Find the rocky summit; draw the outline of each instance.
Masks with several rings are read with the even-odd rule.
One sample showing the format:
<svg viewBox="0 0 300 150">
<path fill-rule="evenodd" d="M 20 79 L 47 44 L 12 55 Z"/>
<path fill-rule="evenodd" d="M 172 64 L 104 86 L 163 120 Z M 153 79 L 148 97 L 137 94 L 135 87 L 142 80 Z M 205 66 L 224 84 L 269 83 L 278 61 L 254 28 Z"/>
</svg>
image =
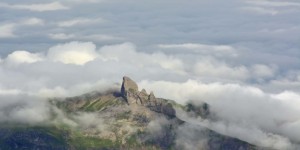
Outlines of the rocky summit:
<svg viewBox="0 0 300 150">
<path fill-rule="evenodd" d="M 226 136 L 196 124 L 191 124 L 178 117 L 178 113 L 193 114 L 189 116 L 205 119 L 210 117 L 209 107 L 206 103 L 201 106 L 196 106 L 192 103 L 185 106 L 178 104 L 172 100 L 168 100 L 156 97 L 152 91 L 148 94 L 145 89 L 139 90 L 137 83 L 125 75 L 122 82 L 121 90 L 110 90 L 106 92 L 93 92 L 78 96 L 63 98 L 51 98 L 49 101 L 49 119 L 42 124 L 32 125 L 15 123 L 7 124 L 2 124 L 0 128 L 0 150 L 24 149 L 39 150 L 55 150 L 59 149 L 64 150 L 120 150 L 137 149 L 166 150 L 170 149 L 179 150 L 196 150 L 200 149 L 207 150 L 251 150 L 260 149 L 258 147 L 238 139 Z"/>
<path fill-rule="evenodd" d="M 145 89 L 142 89 L 140 92 L 138 86 L 133 80 L 128 77 L 124 76 L 121 88 L 121 94 L 125 100 L 126 100 L 129 105 L 137 105 L 147 107 L 151 110 L 160 113 L 162 113 L 170 117 L 174 117 L 176 116 L 176 112 L 172 105 L 163 103 L 161 100 L 157 99 L 152 91 L 151 91 L 149 95 L 147 93 Z"/>
<path fill-rule="evenodd" d="M 122 96 L 126 99 L 130 97 L 130 94 L 136 94 L 138 91 L 138 86 L 133 80 L 128 77 L 124 76 L 123 79 L 122 85 L 121 88 L 121 92 Z"/>
<path fill-rule="evenodd" d="M 125 100 L 126 100 L 129 105 L 136 104 L 145 106 L 153 104 L 156 100 L 154 95 L 152 91 L 150 94 L 149 96 L 144 88 L 142 91 L 139 91 L 138 86 L 133 80 L 128 77 L 124 76 L 121 88 L 121 94 Z"/>
</svg>

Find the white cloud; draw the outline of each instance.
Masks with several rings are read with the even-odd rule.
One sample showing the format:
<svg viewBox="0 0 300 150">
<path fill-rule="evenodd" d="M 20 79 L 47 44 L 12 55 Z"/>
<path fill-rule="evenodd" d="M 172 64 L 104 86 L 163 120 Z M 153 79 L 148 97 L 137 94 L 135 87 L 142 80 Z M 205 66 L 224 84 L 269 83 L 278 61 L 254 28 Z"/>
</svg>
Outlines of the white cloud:
<svg viewBox="0 0 300 150">
<path fill-rule="evenodd" d="M 206 134 L 206 132 L 198 132 L 206 128 L 213 130 L 220 134 L 225 135 L 231 136 L 255 145 L 262 147 L 277 149 L 287 149 L 292 150 L 296 149 L 296 145 L 295 145 L 286 137 L 276 134 L 269 132 L 264 131 L 256 127 L 251 124 L 237 124 L 229 122 L 225 122 L 216 120 L 213 121 L 209 119 L 204 119 L 193 117 L 181 110 L 177 108 L 177 117 L 178 117 L 189 124 L 179 127 L 179 131 L 184 130 L 185 134 L 181 131 L 179 137 L 180 141 L 177 142 L 183 142 L 191 144 L 198 144 L 199 140 L 208 140 L 208 139 L 212 140 L 210 136 Z M 185 147 L 193 147 L 194 150 L 199 149 L 199 146 L 195 147 L 196 146 L 190 146 L 186 145 Z M 176 143 L 181 145 L 185 143 Z M 204 145 L 200 143 L 200 146 L 206 146 Z M 219 144 L 218 142 L 212 144 Z M 208 141 L 203 141 L 206 142 Z"/>
<path fill-rule="evenodd" d="M 14 31 L 16 26 L 14 25 L 16 24 L 3 24 L 5 25 L 0 25 L 0 38 L 8 38 L 15 37 Z"/>
<path fill-rule="evenodd" d="M 88 62 L 94 60 L 97 56 L 96 50 L 95 52 L 96 47 L 93 43 L 89 42 L 70 42 L 72 43 L 61 44 L 50 48 L 47 55 L 48 58 L 54 61 L 56 61 L 68 64 L 72 64 L 83 65 Z"/>
<path fill-rule="evenodd" d="M 30 52 L 22 50 L 18 50 L 20 51 L 14 51 L 13 53 L 9 54 L 5 60 L 5 64 L 6 63 L 13 65 L 24 63 L 34 63 L 40 61 L 44 60 L 43 59 L 41 55 L 39 54 L 30 53 Z"/>
<path fill-rule="evenodd" d="M 209 54 L 220 55 L 229 54 L 227 55 L 237 56 L 236 50 L 234 47 L 226 45 L 211 45 L 201 44 L 189 43 L 186 43 L 182 44 L 162 44 L 158 45 L 159 48 L 168 49 L 182 49 L 183 52 L 187 50 L 189 50 L 196 53 L 202 53 Z"/>
<path fill-rule="evenodd" d="M 0 7 L 15 9 L 25 10 L 41 12 L 47 11 L 51 11 L 62 10 L 69 9 L 67 8 L 69 7 L 65 6 L 59 2 L 50 2 L 52 3 L 47 3 L 31 4 L 17 4 L 13 5 L 5 3 L 0 3 Z"/>
<path fill-rule="evenodd" d="M 56 40 L 65 40 L 74 38 L 77 37 L 73 34 L 58 33 L 56 34 L 49 34 L 49 37 Z"/>
<path fill-rule="evenodd" d="M 180 55 L 169 55 L 159 52 L 146 53 L 138 50 L 136 46 L 132 43 L 124 43 L 112 45 L 106 45 L 101 47 L 97 50 L 96 45 L 91 42 L 74 42 L 56 45 L 52 47 L 43 55 L 39 53 L 32 53 L 25 51 L 16 51 L 4 58 L 4 62 L 11 62 L 22 64 L 11 67 L 6 67 L 7 63 L 0 63 L 1 90 L 3 95 L 7 96 L 25 94 L 37 96 L 44 98 L 50 96 L 72 96 L 95 90 L 104 90 L 108 88 L 119 88 L 120 85 L 112 84 L 119 80 L 123 75 L 127 75 L 131 76 L 138 81 L 142 79 L 161 80 L 169 80 L 152 82 L 146 81 L 139 82 L 140 88 L 144 88 L 148 91 L 153 90 L 157 97 L 161 97 L 169 99 L 173 99 L 180 103 L 184 103 L 188 100 L 205 101 L 211 105 L 211 109 L 221 123 L 220 132 L 224 129 L 226 134 L 255 143 L 262 140 L 261 145 L 271 145 L 276 140 L 284 142 L 278 143 L 277 146 L 283 145 L 291 140 L 296 141 L 300 141 L 299 133 L 294 131 L 300 131 L 299 127 L 300 113 L 297 107 L 300 103 L 296 100 L 300 97 L 298 93 L 292 92 L 288 93 L 270 94 L 265 92 L 258 88 L 251 86 L 245 86 L 237 84 L 216 83 L 214 79 L 212 84 L 208 82 L 204 83 L 196 80 L 189 80 L 185 82 L 176 82 L 192 78 L 197 79 L 203 76 L 236 80 L 240 83 L 247 84 L 241 80 L 273 77 L 276 73 L 276 67 L 270 66 L 264 64 L 234 65 L 222 60 L 218 60 L 213 57 L 206 59 L 193 54 L 197 61 L 190 64 L 185 63 L 186 59 Z M 19 110 L 15 112 L 12 118 L 16 120 L 21 119 Z M 252 134 L 243 136 L 232 128 L 240 127 L 238 131 L 242 133 L 251 132 Z M 34 107 L 27 107 L 23 110 L 29 115 L 33 114 L 28 108 L 34 109 Z M 191 65 L 194 72 L 188 72 L 187 65 Z M 40 116 L 35 121 L 42 121 L 44 117 Z M 214 129 L 218 129 L 217 122 Z M 268 140 L 267 135 L 272 135 Z M 193 75 L 197 73 L 197 78 Z M 289 139 L 285 143 L 284 139 Z M 222 127 L 225 124 L 229 125 Z"/>
<path fill-rule="evenodd" d="M 294 8 L 296 7 L 297 9 L 300 5 L 300 3 L 296 2 L 286 1 L 265 0 L 248 0 L 244 2 L 252 6 L 247 6 L 240 8 L 243 10 L 259 14 L 276 15 L 283 13 L 289 12 Z M 285 9 L 288 8 L 290 9 Z"/>
<path fill-rule="evenodd" d="M 183 98 L 210 99 L 205 93 L 192 97 L 199 91 L 205 91 L 208 95 L 221 94 L 217 98 L 225 102 L 227 113 L 227 105 L 236 103 L 243 108 L 248 105 L 252 107 L 239 110 L 234 106 L 235 114 L 242 113 L 245 117 L 244 111 L 248 111 L 255 115 L 250 120 L 258 116 L 256 112 L 261 111 L 263 115 L 271 113 L 266 107 L 271 104 L 262 104 L 252 105 L 252 101 L 272 101 L 276 99 L 285 103 L 294 103 L 293 107 L 289 106 L 286 110 L 280 109 L 275 114 L 279 112 L 291 121 L 273 121 L 269 128 L 260 126 L 255 128 L 264 133 L 270 133 L 273 125 L 279 126 L 278 134 L 288 133 L 289 137 L 296 139 L 298 135 L 299 120 L 289 117 L 296 113 L 287 114 L 290 108 L 297 109 L 299 104 L 295 102 L 298 97 L 300 89 L 300 76 L 295 73 L 289 73 L 290 70 L 299 70 L 299 22 L 297 18 L 300 12 L 297 0 L 260 0 L 197 1 L 185 2 L 168 0 L 158 3 L 154 1 L 147 3 L 140 1 L 125 0 L 124 5 L 130 6 L 134 3 L 134 9 L 125 9 L 116 1 L 110 1 L 99 5 L 87 4 L 97 0 L 63 0 L 58 2 L 56 6 L 48 6 L 53 2 L 35 1 L 38 5 L 23 1 L 7 1 L 0 6 L 4 11 L 0 28 L 0 38 L 17 37 L 21 38 L 1 39 L 1 53 L 3 59 L 0 65 L 0 75 L 2 94 L 35 93 L 46 96 L 54 96 L 75 95 L 86 91 L 105 88 L 93 86 L 98 80 L 105 79 L 116 82 L 125 74 L 131 76 L 138 81 L 142 79 L 176 81 L 184 81 L 188 79 L 203 79 L 203 82 L 219 81 L 240 83 L 244 85 L 254 85 L 272 92 L 271 96 L 263 91 L 267 98 L 262 99 L 246 90 L 243 96 L 238 95 L 243 91 L 238 89 L 227 92 L 221 92 L 219 86 L 206 86 L 199 88 L 192 84 L 186 86 L 181 83 L 177 86 L 184 86 L 185 88 L 174 92 L 169 90 L 163 97 L 184 95 L 185 90 L 196 91 Z M 54 57 L 47 56 L 47 48 L 59 40 L 66 41 L 93 41 L 99 44 L 116 43 L 122 41 L 131 41 L 142 47 L 138 49 L 132 44 L 124 44 L 104 46 L 91 51 L 71 50 L 72 55 L 62 49 L 56 51 Z M 41 50 L 45 52 L 44 60 L 33 63 L 27 63 L 33 59 L 26 56 L 16 59 L 25 61 L 13 67 L 7 67 L 5 55 L 19 48 L 24 49 L 30 49 L 30 55 L 35 51 Z M 62 16 L 60 11 L 47 13 L 29 12 L 25 10 L 37 11 L 64 10 L 73 7 Z M 94 23 L 89 21 L 100 16 L 108 20 L 104 25 L 101 21 Z M 123 37 L 118 41 L 105 41 L 110 39 L 115 40 L 116 37 Z M 238 99 L 251 103 L 242 105 Z M 58 27 L 58 23 L 65 23 L 61 25 L 70 27 Z M 45 39 L 46 35 L 57 40 Z M 241 13 L 240 7 L 244 11 L 251 13 Z M 23 21 L 30 18 L 39 17 L 31 20 Z M 164 88 L 173 88 L 172 84 Z M 34 28 L 37 24 L 44 26 Z M 154 91 L 157 87 L 148 89 Z M 268 64 L 274 63 L 276 67 Z M 260 105 L 266 105 L 262 109 Z M 22 37 L 27 35 L 31 38 Z M 225 87 L 231 89 L 230 85 Z M 291 92 L 281 92 L 286 90 Z M 255 119 L 253 123 L 258 123 Z M 236 126 L 231 123 L 232 127 Z"/>
<path fill-rule="evenodd" d="M 156 53 L 150 54 L 139 52 L 136 51 L 136 46 L 131 43 L 125 43 L 117 45 L 107 46 L 102 47 L 99 51 L 102 58 L 102 59 L 107 60 L 115 60 L 121 62 L 123 62 L 136 65 L 140 67 L 145 67 L 150 66 L 154 64 L 156 64 L 162 67 L 162 68 L 172 70 L 176 72 L 181 74 L 184 73 L 184 68 L 183 64 L 181 60 L 173 57 L 171 56 L 166 56 L 165 54 L 161 53 Z"/>
<path fill-rule="evenodd" d="M 205 59 L 207 60 L 202 60 L 196 63 L 194 67 L 194 73 L 199 76 L 216 77 L 216 78 L 238 80 L 244 80 L 249 78 L 249 70 L 244 66 L 233 66 L 235 67 L 229 66 L 225 63 L 219 62 L 213 59 Z"/>
<path fill-rule="evenodd" d="M 90 19 L 88 18 L 79 18 L 70 20 L 59 22 L 56 24 L 60 27 L 69 27 L 79 25 L 88 25 L 102 22 L 105 21 L 101 18 Z"/>
<path fill-rule="evenodd" d="M 300 3 L 296 2 L 283 1 L 267 0 L 247 0 L 246 3 L 247 3 L 260 6 L 273 7 L 279 7 L 294 6 L 300 7 Z"/>
<path fill-rule="evenodd" d="M 115 40 L 119 40 L 123 38 L 121 38 L 108 35 L 100 34 L 84 35 L 69 34 L 61 33 L 53 33 L 55 34 L 51 34 L 47 35 L 52 39 L 59 40 L 66 40 L 70 39 L 75 40 L 80 40 L 97 41 L 102 41 Z"/>
<path fill-rule="evenodd" d="M 15 95 L 22 94 L 22 92 L 20 90 L 16 89 L 1 89 L 0 87 L 0 95 Z"/>
<path fill-rule="evenodd" d="M 297 106 L 299 106 L 299 94 L 292 92 L 287 93 L 271 94 L 265 92 L 255 87 L 247 86 L 242 86 L 238 84 L 206 83 L 193 80 L 188 80 L 187 82 L 179 83 L 160 81 L 151 82 L 147 81 L 143 81 L 138 84 L 143 88 L 154 90 L 157 96 L 175 100 L 180 103 L 184 103 L 189 100 L 192 100 L 197 103 L 206 102 L 211 106 L 211 113 L 217 116 L 218 120 L 224 123 L 233 127 L 225 127 L 219 130 L 230 136 L 237 137 L 243 140 L 264 146 L 277 147 L 284 146 L 282 147 L 289 146 L 290 141 L 300 141 L 300 132 L 295 132 L 300 130 L 299 124 L 300 120 L 299 116 L 300 112 Z M 267 139 L 268 135 L 275 135 L 274 138 Z M 208 124 L 208 127 L 213 127 L 213 124 Z M 236 129 L 240 129 L 241 133 L 237 132 Z M 278 142 L 278 140 L 284 142 L 282 143 Z M 256 132 L 251 132 L 252 130 Z M 247 133 L 252 133 L 253 135 Z"/>
<path fill-rule="evenodd" d="M 234 48 L 230 46 L 224 45 L 210 45 L 200 44 L 190 43 L 186 43 L 184 44 L 162 44 L 158 46 L 161 48 L 176 48 L 193 49 L 205 49 L 209 51 L 209 50 L 220 51 L 230 51 L 228 52 L 234 51 Z"/>
<path fill-rule="evenodd" d="M 78 35 L 79 37 L 80 38 L 84 40 L 99 41 L 115 40 L 120 40 L 124 38 L 120 37 L 117 37 L 109 35 L 101 34 L 92 34 L 90 35 L 84 35 L 82 36 Z"/>
<path fill-rule="evenodd" d="M 260 64 L 255 64 L 257 65 L 252 66 L 252 69 L 251 70 L 253 75 L 259 77 L 270 77 L 274 76 L 275 72 L 275 68 L 272 68 L 268 66 Z"/>
<path fill-rule="evenodd" d="M 281 12 L 275 9 L 270 8 L 256 7 L 242 7 L 241 9 L 249 12 L 253 12 L 259 14 L 275 15 L 279 14 Z"/>
<path fill-rule="evenodd" d="M 44 21 L 42 19 L 38 18 L 28 18 L 30 19 L 26 19 L 21 22 L 21 24 L 32 26 L 35 25 L 44 25 Z"/>
<path fill-rule="evenodd" d="M 1 104 L 0 109 L 0 116 L 1 122 L 25 123 L 29 124 L 44 123 L 49 119 L 50 113 L 49 114 L 50 107 L 46 102 L 46 100 L 33 96 L 32 96 L 25 94 L 16 94 L 14 95 L 0 95 L 0 100 Z"/>
<path fill-rule="evenodd" d="M 45 60 L 64 63 L 67 64 L 84 65 L 88 62 L 98 59 L 105 62 L 107 61 L 116 62 L 125 64 L 130 66 L 131 65 L 137 66 L 141 68 L 152 67 L 158 67 L 179 73 L 181 74 L 184 73 L 184 68 L 183 64 L 180 59 L 171 56 L 167 56 L 163 53 L 155 53 L 149 54 L 136 51 L 135 45 L 131 43 L 125 43 L 114 45 L 105 46 L 101 47 L 99 51 L 96 51 L 96 47 L 94 43 L 90 42 L 81 42 L 73 41 L 73 42 L 62 44 L 57 45 L 49 48 L 46 55 L 36 54 L 25 51 L 16 51 L 8 55 L 5 62 L 10 62 L 15 64 L 24 63 L 32 63 L 37 61 Z"/>
<path fill-rule="evenodd" d="M 77 96 L 79 95 L 88 93 L 92 91 L 105 92 L 109 89 L 109 90 L 114 89 L 119 89 L 119 85 L 113 84 L 113 82 L 111 82 L 105 79 L 103 79 L 92 83 L 92 84 L 86 81 L 83 81 L 83 83 L 75 84 L 77 85 L 72 85 L 71 87 L 67 88 L 59 86 L 58 86 L 51 88 L 44 87 L 40 88 L 37 92 L 30 93 L 33 95 L 46 98 L 53 97 L 60 97 Z M 15 90 L 8 90 L 10 91 L 5 91 L 8 92 L 15 92 Z M 1 90 L 0 93 L 1 95 Z"/>
<path fill-rule="evenodd" d="M 64 0 L 65 2 L 76 3 L 96 3 L 106 1 L 104 0 Z"/>
<path fill-rule="evenodd" d="M 241 81 L 251 79 L 253 79 L 257 81 L 264 81 L 264 80 L 275 76 L 276 69 L 275 65 L 271 67 L 266 65 L 260 64 L 254 64 L 250 66 L 246 66 L 242 65 L 238 66 L 230 65 L 225 62 L 220 61 L 214 58 L 210 58 L 206 57 L 206 58 L 199 59 L 199 61 L 194 64 L 193 71 L 194 74 L 200 77 L 205 77 L 210 78 L 219 79 L 223 81 L 227 80 L 236 81 Z"/>
<path fill-rule="evenodd" d="M 16 22 L 9 23 L 0 25 L 0 38 L 8 38 L 17 37 L 14 32 L 19 28 L 23 26 L 29 26 L 44 25 L 44 21 L 42 19 L 36 18 L 30 18 L 26 19 L 23 19 Z"/>
</svg>

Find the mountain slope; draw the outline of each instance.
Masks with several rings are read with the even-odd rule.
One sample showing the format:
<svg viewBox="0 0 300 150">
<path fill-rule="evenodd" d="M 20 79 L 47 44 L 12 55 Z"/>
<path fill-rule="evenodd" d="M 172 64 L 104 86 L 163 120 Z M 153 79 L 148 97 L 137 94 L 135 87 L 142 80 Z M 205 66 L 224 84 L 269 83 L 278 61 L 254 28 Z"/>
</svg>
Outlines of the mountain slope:
<svg viewBox="0 0 300 150">
<path fill-rule="evenodd" d="M 168 100 L 156 98 L 153 93 L 147 94 L 146 90 L 139 91 L 136 83 L 128 77 L 124 77 L 121 89 L 120 91 L 109 91 L 105 93 L 94 92 L 75 97 L 71 97 L 63 99 L 54 99 L 50 100 L 52 107 L 52 120 L 46 125 L 33 126 L 31 125 L 25 125 L 18 127 L 9 127 L 3 124 L 0 130 L 0 149 L 189 149 L 228 150 L 250 150 L 259 149 L 258 147 L 237 139 L 222 135 L 203 127 L 192 125 L 177 118 L 175 108 L 181 108 L 199 115 L 208 113 L 207 106 L 203 107 L 205 109 L 194 107 L 191 104 L 185 107 Z M 198 145 L 189 144 L 189 143 L 202 143 Z M 184 138 L 191 137 L 191 133 L 194 134 L 194 138 Z M 189 130 L 193 132 L 186 132 Z"/>
</svg>

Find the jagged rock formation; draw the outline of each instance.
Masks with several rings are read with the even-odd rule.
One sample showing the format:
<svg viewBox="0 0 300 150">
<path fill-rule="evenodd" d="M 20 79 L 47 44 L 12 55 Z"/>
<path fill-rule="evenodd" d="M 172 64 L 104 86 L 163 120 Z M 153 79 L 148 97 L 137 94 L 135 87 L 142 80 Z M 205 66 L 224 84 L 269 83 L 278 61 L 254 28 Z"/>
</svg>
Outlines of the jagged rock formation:
<svg viewBox="0 0 300 150">
<path fill-rule="evenodd" d="M 134 93 L 138 91 L 138 87 L 136 83 L 131 79 L 128 77 L 125 76 L 124 75 L 122 84 L 121 89 L 121 94 L 125 97 L 129 96 L 128 95 L 128 93 Z"/>
<path fill-rule="evenodd" d="M 121 93 L 122 95 L 129 105 L 138 105 L 147 107 L 151 110 L 160 113 L 162 113 L 172 118 L 176 117 L 176 112 L 172 105 L 170 104 L 163 104 L 162 101 L 161 101 L 155 97 L 154 93 L 151 91 L 149 95 L 147 93 L 145 89 L 141 89 L 143 90 L 141 91 L 138 90 L 138 86 L 133 80 L 128 77 L 124 76 L 121 88 Z"/>
<path fill-rule="evenodd" d="M 151 91 L 150 95 L 148 97 L 149 105 L 152 106 L 156 106 L 157 104 L 157 100 L 153 92 Z"/>
</svg>

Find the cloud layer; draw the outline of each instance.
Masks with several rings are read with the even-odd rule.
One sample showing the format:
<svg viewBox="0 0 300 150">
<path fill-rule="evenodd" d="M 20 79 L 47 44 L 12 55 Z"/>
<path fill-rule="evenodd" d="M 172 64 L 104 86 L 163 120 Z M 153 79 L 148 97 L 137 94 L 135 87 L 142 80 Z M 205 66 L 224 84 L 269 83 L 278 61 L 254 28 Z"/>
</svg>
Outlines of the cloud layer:
<svg viewBox="0 0 300 150">
<path fill-rule="evenodd" d="M 36 53 L 23 50 L 15 51 L 1 61 L 1 95 L 7 98 L 1 99 L 5 104 L 8 98 L 26 95 L 34 99 L 51 97 L 72 96 L 95 90 L 99 91 L 120 86 L 113 84 L 124 75 L 128 75 L 140 81 L 139 85 L 149 91 L 153 90 L 157 96 L 175 100 L 179 103 L 184 104 L 191 99 L 197 103 L 206 102 L 211 105 L 212 111 L 218 118 L 217 122 L 192 121 L 227 135 L 239 138 L 248 142 L 262 146 L 280 148 L 294 147 L 293 141 L 300 142 L 300 134 L 294 131 L 300 130 L 299 119 L 298 100 L 300 95 L 294 91 L 284 91 L 277 93 L 266 92 L 247 81 L 250 80 L 264 82 L 272 78 L 276 79 L 277 75 L 274 67 L 261 64 L 243 65 L 234 67 L 230 64 L 220 60 L 215 55 L 199 53 L 191 55 L 189 60 L 196 60 L 199 56 L 204 57 L 197 62 L 185 60 L 186 54 L 176 53 L 172 55 L 161 52 L 147 53 L 138 51 L 137 46 L 132 43 L 126 43 L 97 47 L 94 43 L 73 41 L 68 43 L 60 44 L 50 47 L 47 51 Z M 40 111 L 41 116 L 36 116 L 34 122 L 44 121 L 47 117 L 48 109 L 36 109 L 36 100 L 15 100 L 4 105 L 2 110 L 11 116 L 2 120 L 17 120 L 21 118 L 18 113 L 29 115 L 36 111 Z M 25 107 L 6 112 L 7 107 L 19 107 L 20 105 Z M 253 134 L 246 136 L 247 131 Z M 46 108 L 47 104 L 41 101 Z"/>
<path fill-rule="evenodd" d="M 48 109 L 44 99 L 49 97 L 72 96 L 95 90 L 103 91 L 109 88 L 118 88 L 122 76 L 127 75 L 138 81 L 140 86 L 155 92 L 157 96 L 172 99 L 183 104 L 188 100 L 205 101 L 211 105 L 212 110 L 220 120 L 217 121 L 189 120 L 225 134 L 242 139 L 255 144 L 282 149 L 295 147 L 300 142 L 299 123 L 300 74 L 299 27 L 300 4 L 296 1 L 290 0 L 282 2 L 274 0 L 235 0 L 221 1 L 213 0 L 208 2 L 193 0 L 188 2 L 167 0 L 162 2 L 155 0 L 150 2 L 126 0 L 122 1 L 114 0 L 107 1 L 103 0 L 63 0 L 38 2 L 34 0 L 23 2 L 16 0 L 0 3 L 0 44 L 0 100 L 2 104 L 0 110 L 0 119 L 4 121 L 10 120 L 24 122 L 24 116 L 30 116 L 27 122 L 38 123 L 47 119 Z M 190 127 L 181 131 L 193 131 Z"/>
</svg>

